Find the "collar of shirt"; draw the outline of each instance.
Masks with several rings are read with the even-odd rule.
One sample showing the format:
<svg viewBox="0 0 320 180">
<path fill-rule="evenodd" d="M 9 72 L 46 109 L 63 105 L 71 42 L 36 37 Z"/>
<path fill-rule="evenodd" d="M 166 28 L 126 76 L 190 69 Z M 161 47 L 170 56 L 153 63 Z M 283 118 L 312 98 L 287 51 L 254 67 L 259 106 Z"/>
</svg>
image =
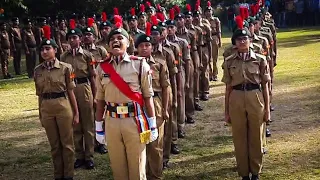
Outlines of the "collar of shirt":
<svg viewBox="0 0 320 180">
<path fill-rule="evenodd" d="M 239 53 L 241 52 L 237 53 L 237 57 L 243 60 L 243 61 L 247 61 L 251 59 L 256 59 L 256 56 L 252 49 L 251 48 L 248 52 L 244 53 Z"/>
<path fill-rule="evenodd" d="M 167 36 L 167 39 L 171 42 L 177 42 L 178 41 L 178 37 L 175 35 L 171 36 Z"/>
<path fill-rule="evenodd" d="M 155 55 L 151 55 L 151 56 L 146 58 L 146 61 L 149 62 L 153 63 L 154 65 L 156 63 L 154 57 L 153 56 Z"/>
<path fill-rule="evenodd" d="M 112 56 L 109 62 L 110 63 L 114 62 L 118 64 L 124 61 L 127 62 L 131 62 L 130 57 L 126 52 L 123 56 Z"/>
<path fill-rule="evenodd" d="M 162 45 L 165 46 L 170 47 L 170 43 L 167 38 L 164 40 L 163 39 Z"/>
<path fill-rule="evenodd" d="M 162 45 L 160 43 L 156 46 L 154 46 L 153 51 L 153 53 L 157 53 L 158 52 L 162 53 L 162 49 L 163 49 Z"/>
<path fill-rule="evenodd" d="M 82 54 L 84 53 L 83 48 L 81 46 L 78 48 L 70 49 L 69 53 L 75 56 L 75 55 L 79 53 Z"/>
<path fill-rule="evenodd" d="M 181 28 L 177 29 L 177 34 L 184 34 L 188 33 L 188 31 L 186 27 Z"/>
<path fill-rule="evenodd" d="M 258 36 L 254 33 L 253 34 L 253 39 L 256 40 L 260 40 Z"/>
<path fill-rule="evenodd" d="M 87 45 L 83 45 L 85 46 L 85 49 L 92 50 L 96 50 L 96 46 L 93 42 L 92 44 Z"/>
<path fill-rule="evenodd" d="M 44 61 L 43 63 L 43 67 L 49 70 L 50 70 L 54 68 L 58 68 L 59 70 L 60 66 L 59 61 L 55 58 L 54 60 L 48 61 Z"/>
<path fill-rule="evenodd" d="M 195 28 L 193 24 L 188 25 L 184 26 L 188 29 L 195 30 Z"/>
</svg>

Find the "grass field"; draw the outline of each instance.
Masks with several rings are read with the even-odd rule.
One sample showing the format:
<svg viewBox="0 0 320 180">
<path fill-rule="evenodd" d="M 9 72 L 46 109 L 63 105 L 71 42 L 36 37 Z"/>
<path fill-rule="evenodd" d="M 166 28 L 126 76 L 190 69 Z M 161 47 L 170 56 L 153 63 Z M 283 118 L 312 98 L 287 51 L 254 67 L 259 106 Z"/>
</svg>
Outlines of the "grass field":
<svg viewBox="0 0 320 180">
<path fill-rule="evenodd" d="M 272 131 L 272 137 L 268 139 L 268 153 L 264 158 L 264 167 L 260 179 L 273 180 L 309 180 L 320 179 L 320 69 L 320 27 L 319 28 L 291 29 L 278 32 L 278 65 L 275 69 L 274 104 L 277 110 L 271 114 L 274 122 L 270 127 Z M 37 101 L 33 81 L 23 76 L 8 80 L 0 80 L 0 180 L 11 180 L 52 179 L 53 172 L 49 146 L 43 129 L 40 125 L 38 118 Z M 223 124 L 224 85 L 220 82 L 211 84 L 211 99 L 207 102 L 201 103 L 206 110 L 196 114 L 196 125 L 187 125 L 187 138 L 178 141 L 183 153 L 177 156 L 172 156 L 172 168 L 164 172 L 164 179 L 173 180 L 177 179 L 186 180 L 221 180 L 225 179 L 229 180 L 238 179 L 233 152 L 233 145 L 230 130 Z M 112 179 L 112 174 L 108 162 L 108 156 L 95 155 L 96 168 L 91 171 L 82 169 L 76 171 L 75 178 L 81 180 Z M 230 44 L 230 36 L 223 39 L 225 45 Z M 219 65 L 222 61 L 222 57 L 220 57 Z M 222 71 L 220 67 L 220 80 Z"/>
</svg>

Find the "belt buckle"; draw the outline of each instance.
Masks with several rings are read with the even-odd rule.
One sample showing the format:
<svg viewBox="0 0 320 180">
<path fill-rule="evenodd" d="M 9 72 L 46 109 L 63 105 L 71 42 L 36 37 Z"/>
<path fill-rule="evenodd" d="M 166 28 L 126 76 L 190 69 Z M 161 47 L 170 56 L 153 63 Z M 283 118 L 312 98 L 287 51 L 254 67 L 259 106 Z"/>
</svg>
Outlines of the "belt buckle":
<svg viewBox="0 0 320 180">
<path fill-rule="evenodd" d="M 117 114 L 128 114 L 128 106 L 117 106 Z"/>
</svg>

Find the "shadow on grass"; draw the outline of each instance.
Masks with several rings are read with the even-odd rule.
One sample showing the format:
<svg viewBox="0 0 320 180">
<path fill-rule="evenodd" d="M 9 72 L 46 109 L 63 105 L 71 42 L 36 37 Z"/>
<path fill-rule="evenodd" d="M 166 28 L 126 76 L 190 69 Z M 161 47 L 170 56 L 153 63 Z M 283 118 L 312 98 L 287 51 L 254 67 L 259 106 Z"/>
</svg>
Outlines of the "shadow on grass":
<svg viewBox="0 0 320 180">
<path fill-rule="evenodd" d="M 29 77 L 23 75 L 12 79 L 1 79 L 0 82 L 0 89 L 2 89 L 7 86 L 13 85 L 17 85 L 26 84 L 34 81 L 33 80 L 32 78 L 27 78 Z"/>
<path fill-rule="evenodd" d="M 281 40 L 278 40 L 277 45 L 278 48 L 283 47 L 288 48 L 293 47 L 304 46 L 310 44 L 318 43 L 320 38 L 320 35 L 302 35 L 304 36 L 299 36 L 292 38 L 285 39 Z"/>
</svg>

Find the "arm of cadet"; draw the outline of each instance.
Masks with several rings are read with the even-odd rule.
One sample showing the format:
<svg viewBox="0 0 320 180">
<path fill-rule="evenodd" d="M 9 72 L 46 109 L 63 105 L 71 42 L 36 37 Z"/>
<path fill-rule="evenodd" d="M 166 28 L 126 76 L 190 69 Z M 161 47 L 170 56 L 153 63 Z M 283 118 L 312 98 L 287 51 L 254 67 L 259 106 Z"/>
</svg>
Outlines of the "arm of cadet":
<svg viewBox="0 0 320 180">
<path fill-rule="evenodd" d="M 226 89 L 225 93 L 226 93 L 225 95 L 224 104 L 225 108 L 224 106 L 224 113 L 226 117 L 229 117 L 229 98 L 232 91 L 232 86 L 230 84 L 226 84 Z"/>
<path fill-rule="evenodd" d="M 96 121 L 104 121 L 104 116 L 105 106 L 106 104 L 104 100 L 97 100 L 96 109 L 96 114 L 95 112 L 96 117 Z"/>
<path fill-rule="evenodd" d="M 155 117 L 155 111 L 153 99 L 152 97 L 145 97 L 144 100 L 145 105 L 147 112 L 148 117 Z"/>
<path fill-rule="evenodd" d="M 176 76 L 177 86 L 177 96 L 179 99 L 182 95 L 183 88 L 182 85 L 182 72 L 178 72 Z"/>
<path fill-rule="evenodd" d="M 272 83 L 270 82 L 264 82 L 266 83 L 261 83 L 262 87 L 262 91 L 265 104 L 265 114 L 266 112 L 264 119 L 265 123 L 266 122 L 270 120 L 270 101 L 269 88 L 268 83 Z"/>
<path fill-rule="evenodd" d="M 184 48 L 184 53 L 187 53 L 185 54 L 184 54 L 185 68 L 185 72 L 186 80 L 185 84 L 188 89 L 189 87 L 189 83 L 191 78 L 190 75 L 190 62 L 191 60 L 190 49 L 187 44 L 188 43 L 185 43 Z"/>
<path fill-rule="evenodd" d="M 23 30 L 22 35 L 22 41 L 25 51 L 26 54 L 29 54 L 29 50 L 27 45 L 26 34 Z"/>
<path fill-rule="evenodd" d="M 61 51 L 63 50 L 61 42 L 61 38 L 60 33 L 59 31 L 56 31 L 55 35 L 55 39 L 58 46 Z"/>
<path fill-rule="evenodd" d="M 79 116 L 79 113 L 77 103 L 73 89 L 71 89 L 66 92 L 68 92 L 68 96 L 70 100 L 71 105 L 73 110 L 73 115 L 75 116 Z"/>
<path fill-rule="evenodd" d="M 11 29 L 10 36 L 10 40 L 11 46 L 13 51 L 16 51 L 16 46 L 15 48 L 14 40 L 13 29 Z"/>
<path fill-rule="evenodd" d="M 91 86 L 93 97 L 95 100 L 97 90 L 96 85 L 95 79 L 95 75 L 91 75 L 93 76 L 90 76 L 90 80 Z"/>
</svg>

